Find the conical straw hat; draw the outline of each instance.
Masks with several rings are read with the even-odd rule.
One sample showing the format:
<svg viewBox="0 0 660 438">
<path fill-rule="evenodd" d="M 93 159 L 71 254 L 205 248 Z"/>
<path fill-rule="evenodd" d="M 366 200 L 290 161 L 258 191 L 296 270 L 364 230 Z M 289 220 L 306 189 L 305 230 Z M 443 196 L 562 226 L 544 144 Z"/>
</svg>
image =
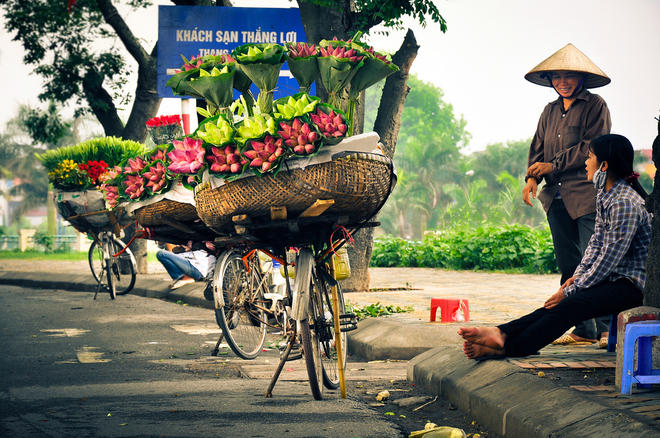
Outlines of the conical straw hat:
<svg viewBox="0 0 660 438">
<path fill-rule="evenodd" d="M 584 88 L 595 88 L 607 85 L 611 82 L 610 78 L 585 55 L 570 43 L 542 62 L 525 75 L 525 79 L 533 83 L 538 85 L 551 87 L 552 85 L 544 75 L 546 73 L 556 71 L 572 71 L 585 73 L 589 73 L 583 84 Z"/>
</svg>

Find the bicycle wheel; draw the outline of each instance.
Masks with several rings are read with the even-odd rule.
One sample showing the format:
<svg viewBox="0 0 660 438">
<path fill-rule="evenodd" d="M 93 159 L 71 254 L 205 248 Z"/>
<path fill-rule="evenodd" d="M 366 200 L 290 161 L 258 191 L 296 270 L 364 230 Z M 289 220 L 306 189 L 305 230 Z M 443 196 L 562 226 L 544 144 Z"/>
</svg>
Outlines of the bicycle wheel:
<svg viewBox="0 0 660 438">
<path fill-rule="evenodd" d="M 264 295 L 267 291 L 266 281 L 261 273 L 258 256 L 248 262 L 250 269 L 246 269 L 240 254 L 235 251 L 227 255 L 215 277 L 214 286 L 216 294 L 223 293 L 224 306 L 216 309 L 216 320 L 223 332 L 227 343 L 235 354 L 244 359 L 255 359 L 261 351 L 265 339 L 266 331 L 264 304 Z"/>
<path fill-rule="evenodd" d="M 314 328 L 316 331 L 320 346 L 321 361 L 323 372 L 323 383 L 327 389 L 337 389 L 340 385 L 339 370 L 339 358 L 337 350 L 336 335 L 334 323 L 334 311 L 332 299 L 332 286 L 325 276 L 329 273 L 323 273 L 319 268 L 314 276 L 314 283 L 315 289 L 312 298 L 314 300 L 315 318 Z M 345 332 L 340 332 L 340 337 L 342 352 L 342 362 L 344 370 L 346 369 L 347 345 L 347 336 Z M 340 315 L 344 313 L 344 300 L 340 285 L 337 283 L 338 310 Z"/>
<path fill-rule="evenodd" d="M 107 245 L 108 249 L 107 248 L 108 254 L 104 257 L 108 257 L 105 261 L 106 274 L 106 278 L 108 290 L 111 298 L 113 301 L 116 297 L 116 290 L 114 280 L 112 254 L 109 253 L 111 245 L 111 243 L 106 241 L 104 244 Z"/>
<path fill-rule="evenodd" d="M 136 265 L 134 257 L 129 247 L 122 254 L 113 259 L 111 270 L 113 274 L 113 281 L 117 295 L 124 295 L 130 292 L 134 287 L 136 280 Z M 106 271 L 103 256 L 102 248 L 94 241 L 91 245 L 88 254 L 88 260 L 90 268 L 95 279 L 98 283 L 102 271 Z M 126 246 L 120 239 L 113 238 L 110 242 L 109 249 L 112 255 L 119 253 Z"/>
<path fill-rule="evenodd" d="M 321 400 L 323 391 L 323 384 L 320 343 L 316 326 L 316 322 L 321 320 L 314 309 L 313 299 L 310 298 L 307 317 L 299 321 L 299 331 L 301 335 L 302 348 L 310 385 L 314 399 Z M 301 299 L 313 291 L 312 278 L 312 274 L 314 259 L 312 251 L 308 248 L 302 248 L 300 251 L 296 260 L 296 276 L 294 286 L 294 292 L 300 295 Z"/>
</svg>

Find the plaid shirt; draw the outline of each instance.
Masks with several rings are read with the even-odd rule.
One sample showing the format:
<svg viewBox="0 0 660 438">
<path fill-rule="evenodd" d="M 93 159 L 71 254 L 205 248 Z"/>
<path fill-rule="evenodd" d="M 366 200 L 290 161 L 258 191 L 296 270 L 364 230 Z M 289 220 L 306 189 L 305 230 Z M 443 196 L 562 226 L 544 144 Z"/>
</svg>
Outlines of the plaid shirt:
<svg viewBox="0 0 660 438">
<path fill-rule="evenodd" d="M 644 201 L 627 182 L 621 179 L 608 191 L 600 190 L 596 198 L 596 217 L 595 230 L 583 257 L 574 274 L 575 282 L 563 290 L 565 296 L 594 286 L 605 280 L 614 281 L 623 278 L 628 278 L 641 290 L 644 286 L 646 275 L 646 263 L 651 234 L 651 216 L 644 207 Z"/>
</svg>

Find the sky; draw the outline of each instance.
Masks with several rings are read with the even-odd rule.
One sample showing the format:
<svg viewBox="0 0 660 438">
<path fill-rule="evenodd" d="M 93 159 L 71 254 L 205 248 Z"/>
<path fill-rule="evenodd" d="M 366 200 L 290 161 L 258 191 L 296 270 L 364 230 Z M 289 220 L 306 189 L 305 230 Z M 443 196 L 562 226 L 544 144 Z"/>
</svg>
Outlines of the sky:
<svg viewBox="0 0 660 438">
<path fill-rule="evenodd" d="M 613 80 L 608 86 L 591 90 L 604 98 L 611 112 L 613 132 L 627 136 L 637 149 L 649 149 L 657 133 L 657 122 L 654 118 L 660 116 L 660 41 L 657 24 L 660 17 L 660 0 L 554 0 L 550 2 L 531 0 L 434 0 L 435 4 L 447 22 L 448 30 L 443 35 L 438 25 L 430 23 L 424 28 L 412 20 L 405 20 L 405 27 L 413 29 L 420 48 L 412 70 L 420 79 L 442 89 L 444 102 L 452 105 L 456 116 L 464 118 L 472 138 L 464 153 L 482 150 L 489 144 L 525 140 L 533 135 L 544 106 L 558 96 L 553 89 L 532 84 L 524 79 L 524 75 L 542 61 L 570 42 L 583 52 Z M 0 83 L 13 84 L 3 91 L 1 99 L 0 128 L 15 115 L 19 104 L 38 105 L 37 96 L 41 87 L 40 78 L 30 75 L 31 67 L 22 65 L 23 51 L 21 45 L 12 41 L 4 26 L 0 31 Z M 136 35 L 142 38 L 149 50 L 157 39 L 157 13 L 155 8 L 139 13 L 120 11 Z M 405 30 L 391 32 L 387 37 L 374 33 L 366 40 L 380 51 L 396 52 L 405 36 Z M 295 7 L 297 3 L 286 0 L 234 0 L 234 6 L 255 7 Z M 180 111 L 179 99 L 164 99 L 160 114 L 172 114 Z M 158 0 L 155 4 L 172 5 L 170 1 Z"/>
</svg>

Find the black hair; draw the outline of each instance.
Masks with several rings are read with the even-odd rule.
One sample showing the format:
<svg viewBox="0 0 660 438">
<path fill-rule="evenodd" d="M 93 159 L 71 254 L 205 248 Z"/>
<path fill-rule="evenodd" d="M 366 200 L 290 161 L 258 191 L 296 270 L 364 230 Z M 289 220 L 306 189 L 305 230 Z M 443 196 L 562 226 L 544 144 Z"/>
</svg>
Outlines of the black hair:
<svg viewBox="0 0 660 438">
<path fill-rule="evenodd" d="M 607 160 L 608 166 L 607 173 L 611 172 L 615 177 L 623 179 L 629 182 L 634 190 L 645 200 L 647 194 L 635 176 L 633 167 L 634 151 L 632 144 L 626 137 L 616 134 L 607 134 L 597 138 L 591 142 L 590 149 L 596 157 L 599 163 Z"/>
</svg>

